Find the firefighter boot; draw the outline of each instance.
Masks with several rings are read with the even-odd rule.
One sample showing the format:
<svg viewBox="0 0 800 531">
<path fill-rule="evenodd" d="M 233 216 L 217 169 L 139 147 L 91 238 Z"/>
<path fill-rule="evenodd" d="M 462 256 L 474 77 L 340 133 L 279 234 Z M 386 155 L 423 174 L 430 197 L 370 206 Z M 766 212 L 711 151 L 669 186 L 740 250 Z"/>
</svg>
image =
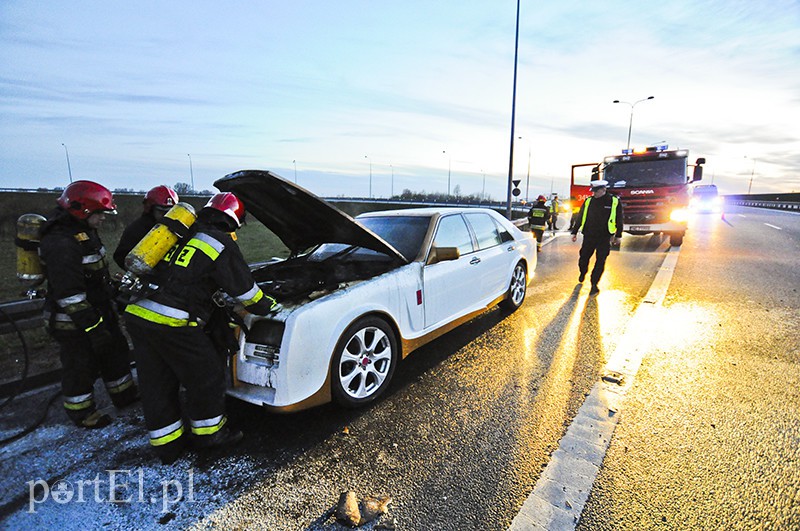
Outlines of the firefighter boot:
<svg viewBox="0 0 800 531">
<path fill-rule="evenodd" d="M 235 446 L 243 439 L 243 433 L 237 429 L 231 430 L 228 426 L 224 426 L 219 430 L 211 435 L 196 436 L 193 441 L 194 446 L 199 449 L 212 449 Z"/>
<path fill-rule="evenodd" d="M 106 414 L 103 414 L 96 410 L 81 420 L 76 420 L 75 424 L 80 427 L 87 429 L 97 429 L 105 427 L 112 423 L 111 417 Z"/>
<path fill-rule="evenodd" d="M 175 440 L 161 446 L 154 447 L 155 452 L 163 465 L 171 465 L 182 456 L 186 449 L 186 436 L 180 436 Z"/>
</svg>

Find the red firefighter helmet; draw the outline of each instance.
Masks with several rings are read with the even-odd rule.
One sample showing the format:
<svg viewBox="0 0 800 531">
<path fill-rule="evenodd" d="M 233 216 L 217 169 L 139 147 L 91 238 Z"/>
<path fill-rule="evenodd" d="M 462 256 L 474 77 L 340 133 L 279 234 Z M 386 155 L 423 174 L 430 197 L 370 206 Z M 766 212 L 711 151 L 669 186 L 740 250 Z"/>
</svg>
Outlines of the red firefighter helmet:
<svg viewBox="0 0 800 531">
<path fill-rule="evenodd" d="M 175 205 L 179 200 L 177 193 L 172 189 L 164 185 L 159 185 L 148 191 L 145 196 L 143 202 L 143 208 L 144 212 L 151 212 L 154 207 L 162 207 L 168 209 Z"/>
<path fill-rule="evenodd" d="M 537 201 L 546 201 L 546 197 L 543 195 L 539 195 L 537 199 Z"/>
<path fill-rule="evenodd" d="M 228 192 L 224 192 L 213 195 L 204 208 L 212 208 L 224 213 L 234 220 L 237 227 L 240 227 L 245 217 L 245 208 L 243 204 L 233 193 Z"/>
<path fill-rule="evenodd" d="M 116 208 L 111 191 L 105 187 L 97 183 L 90 181 L 80 180 L 72 183 L 67 186 L 57 201 L 58 205 L 65 209 L 69 214 L 78 219 L 85 220 L 94 213 L 100 211 L 116 214 Z"/>
</svg>

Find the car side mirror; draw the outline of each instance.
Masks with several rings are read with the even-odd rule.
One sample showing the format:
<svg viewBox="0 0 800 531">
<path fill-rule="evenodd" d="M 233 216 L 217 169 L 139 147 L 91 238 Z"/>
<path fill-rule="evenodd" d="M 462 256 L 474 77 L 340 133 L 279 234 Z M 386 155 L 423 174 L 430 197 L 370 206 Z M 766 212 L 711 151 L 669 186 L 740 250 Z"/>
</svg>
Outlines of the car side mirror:
<svg viewBox="0 0 800 531">
<path fill-rule="evenodd" d="M 692 182 L 694 182 L 702 180 L 703 171 L 703 167 L 698 164 L 698 165 L 694 166 L 693 173 Z"/>
<path fill-rule="evenodd" d="M 460 257 L 460 253 L 457 247 L 435 247 L 434 245 L 431 249 L 427 263 L 429 265 L 445 261 L 456 260 Z"/>
</svg>

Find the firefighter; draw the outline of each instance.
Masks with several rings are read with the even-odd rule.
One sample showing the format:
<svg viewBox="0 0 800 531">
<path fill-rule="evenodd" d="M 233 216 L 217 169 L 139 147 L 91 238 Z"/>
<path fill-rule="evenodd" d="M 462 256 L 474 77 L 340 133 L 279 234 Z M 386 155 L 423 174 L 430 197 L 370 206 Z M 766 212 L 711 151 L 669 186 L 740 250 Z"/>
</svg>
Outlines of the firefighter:
<svg viewBox="0 0 800 531">
<path fill-rule="evenodd" d="M 539 195 L 536 202 L 531 208 L 528 213 L 528 219 L 530 227 L 537 241 L 537 252 L 542 251 L 542 243 L 545 226 L 548 222 L 550 215 L 549 209 L 546 204 L 546 199 L 544 195 Z"/>
<path fill-rule="evenodd" d="M 559 212 L 560 204 L 557 194 L 552 194 L 551 200 L 548 202 L 549 206 L 550 215 L 547 223 L 548 227 L 551 231 L 555 231 L 558 229 L 557 224 Z"/>
<path fill-rule="evenodd" d="M 595 264 L 591 274 L 591 295 L 599 293 L 598 283 L 604 271 L 606 260 L 610 252 L 611 245 L 618 245 L 622 234 L 623 224 L 622 204 L 617 197 L 607 193 L 608 182 L 604 180 L 591 181 L 590 186 L 593 195 L 585 200 L 578 214 L 578 220 L 572 228 L 572 241 L 575 242 L 579 231 L 583 233 L 583 240 L 579 255 L 579 283 L 584 282 L 591 256 L 595 253 Z"/>
<path fill-rule="evenodd" d="M 120 409 L 138 400 L 138 394 L 128 361 L 128 342 L 119 327 L 118 317 L 114 309 L 113 296 L 105 250 L 97 231 L 108 214 L 116 214 L 116 207 L 111 192 L 102 185 L 89 181 L 77 181 L 67 186 L 58 200 L 56 209 L 43 226 L 39 252 L 48 282 L 44 313 L 49 332 L 59 345 L 62 368 L 62 390 L 66 414 L 77 426 L 90 429 L 104 427 L 111 423 L 110 417 L 97 411 L 93 395 L 94 381 L 101 376 L 114 405 Z"/>
<path fill-rule="evenodd" d="M 113 255 L 114 260 L 121 269 L 126 270 L 124 262 L 127 255 L 155 224 L 161 220 L 166 212 L 180 200 L 177 193 L 172 189 L 164 185 L 159 185 L 148 191 L 143 200 L 143 210 L 142 215 L 127 226 L 122 235 L 116 250 Z"/>
<path fill-rule="evenodd" d="M 136 346 L 137 365 L 146 424 L 151 445 L 163 464 L 170 464 L 180 457 L 189 438 L 196 448 L 214 448 L 236 444 L 242 437 L 242 432 L 228 427 L 225 412 L 225 357 L 219 354 L 211 337 L 203 328 L 212 317 L 215 293 L 220 289 L 251 313 L 263 315 L 272 310 L 277 302 L 263 293 L 256 284 L 232 234 L 241 226 L 245 215 L 244 206 L 233 193 L 219 193 L 210 199 L 187 234 L 167 254 L 154 270 L 153 281 L 158 287 L 154 293 L 126 307 L 126 323 Z M 186 415 L 190 422 L 189 430 L 184 429 L 178 389 L 182 386 L 186 389 Z"/>
</svg>

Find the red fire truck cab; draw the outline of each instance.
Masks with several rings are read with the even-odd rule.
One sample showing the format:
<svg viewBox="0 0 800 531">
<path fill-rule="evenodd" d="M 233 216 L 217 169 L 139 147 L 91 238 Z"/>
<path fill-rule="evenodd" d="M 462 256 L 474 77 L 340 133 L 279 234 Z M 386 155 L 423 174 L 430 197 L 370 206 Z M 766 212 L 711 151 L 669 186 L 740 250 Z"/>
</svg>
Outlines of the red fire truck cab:
<svg viewBox="0 0 800 531">
<path fill-rule="evenodd" d="M 579 203 L 591 194 L 589 184 L 591 180 L 604 179 L 609 183 L 608 191 L 619 197 L 623 204 L 624 231 L 632 235 L 661 234 L 669 235 L 671 246 L 681 246 L 687 228 L 690 193 L 689 184 L 701 180 L 705 158 L 698 158 L 689 177 L 688 150 L 668 150 L 668 146 L 662 145 L 639 150 L 623 150 L 622 154 L 606 157 L 602 163 L 577 164 L 572 166 L 571 179 L 571 194 Z"/>
</svg>

